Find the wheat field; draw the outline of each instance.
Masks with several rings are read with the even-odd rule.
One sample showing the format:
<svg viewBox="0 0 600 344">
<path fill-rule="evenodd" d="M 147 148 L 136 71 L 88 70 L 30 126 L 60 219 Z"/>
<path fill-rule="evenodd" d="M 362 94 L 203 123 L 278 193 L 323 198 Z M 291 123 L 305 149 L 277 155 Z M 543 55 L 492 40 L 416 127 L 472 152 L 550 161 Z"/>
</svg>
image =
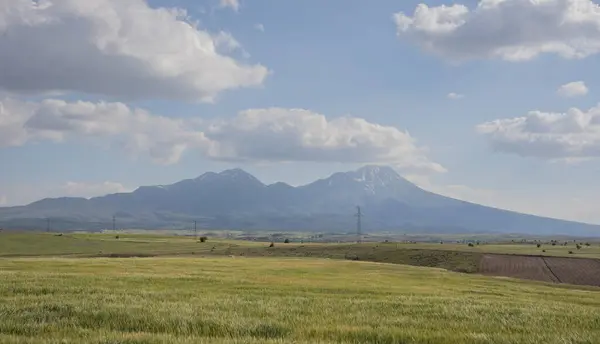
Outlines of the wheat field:
<svg viewBox="0 0 600 344">
<path fill-rule="evenodd" d="M 232 258 L 163 257 L 153 258 L 0 258 L 0 343 L 339 343 L 598 343 L 600 339 L 600 289 L 566 286 L 454 273 L 439 269 L 377 263 L 305 258 Z"/>
</svg>

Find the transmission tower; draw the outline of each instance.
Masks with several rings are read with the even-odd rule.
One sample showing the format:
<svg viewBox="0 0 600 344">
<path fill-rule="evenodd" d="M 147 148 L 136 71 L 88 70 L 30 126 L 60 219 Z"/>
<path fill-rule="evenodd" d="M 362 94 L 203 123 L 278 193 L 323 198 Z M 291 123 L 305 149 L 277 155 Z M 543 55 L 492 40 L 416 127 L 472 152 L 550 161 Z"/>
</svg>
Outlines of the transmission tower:
<svg viewBox="0 0 600 344">
<path fill-rule="evenodd" d="M 362 214 L 360 206 L 357 206 L 357 212 L 355 215 L 357 218 L 357 243 L 361 243 L 362 241 Z"/>
</svg>

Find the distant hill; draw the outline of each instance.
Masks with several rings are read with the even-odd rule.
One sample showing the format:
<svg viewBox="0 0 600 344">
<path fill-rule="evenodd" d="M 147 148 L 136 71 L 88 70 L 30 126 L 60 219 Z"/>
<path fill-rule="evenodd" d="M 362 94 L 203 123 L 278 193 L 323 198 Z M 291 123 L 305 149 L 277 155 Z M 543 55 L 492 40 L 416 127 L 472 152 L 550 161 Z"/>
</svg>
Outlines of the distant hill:
<svg viewBox="0 0 600 344">
<path fill-rule="evenodd" d="M 355 222 L 354 213 L 357 205 L 361 206 L 365 215 L 363 225 L 365 231 L 379 231 L 445 233 L 504 233 L 559 234 L 600 236 L 600 226 L 540 217 L 487 207 L 442 196 L 423 190 L 402 177 L 393 168 L 381 166 L 366 166 L 355 171 L 337 173 L 304 186 L 294 187 L 284 183 L 266 185 L 250 174 L 240 169 L 227 170 L 219 173 L 208 172 L 194 179 L 184 180 L 171 185 L 141 187 L 131 193 L 113 194 L 90 199 L 78 198 L 44 199 L 25 206 L 0 208 L 0 227 L 16 229 L 46 229 L 48 217 L 53 229 L 70 230 L 81 229 L 88 230 L 112 228 L 113 215 L 120 228 L 189 228 L 195 220 L 200 227 L 216 229 L 339 231 L 348 232 L 353 230 Z"/>
</svg>

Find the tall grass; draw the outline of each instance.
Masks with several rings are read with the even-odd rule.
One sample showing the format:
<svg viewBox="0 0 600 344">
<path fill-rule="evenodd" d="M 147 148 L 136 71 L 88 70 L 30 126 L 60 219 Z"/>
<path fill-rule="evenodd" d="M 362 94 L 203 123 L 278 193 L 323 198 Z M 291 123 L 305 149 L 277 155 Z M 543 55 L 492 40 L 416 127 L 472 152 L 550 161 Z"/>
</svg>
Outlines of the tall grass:
<svg viewBox="0 0 600 344">
<path fill-rule="evenodd" d="M 457 274 L 437 269 L 348 261 L 284 258 L 144 258 L 122 259 L 90 258 L 0 259 L 0 343 L 368 343 L 596 343 L 600 335 L 600 289 L 583 289 L 512 280 Z"/>
</svg>

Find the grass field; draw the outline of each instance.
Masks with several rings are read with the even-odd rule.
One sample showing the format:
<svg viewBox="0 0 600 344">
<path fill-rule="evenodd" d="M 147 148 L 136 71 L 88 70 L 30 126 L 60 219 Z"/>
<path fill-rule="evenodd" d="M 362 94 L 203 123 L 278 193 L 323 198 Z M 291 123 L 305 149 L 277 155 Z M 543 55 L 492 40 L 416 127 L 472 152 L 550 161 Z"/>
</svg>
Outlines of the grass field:
<svg viewBox="0 0 600 344">
<path fill-rule="evenodd" d="M 265 243 L 216 240 L 200 243 L 189 237 L 132 234 L 108 235 L 90 234 L 0 233 L 0 343 L 400 343 L 597 343 L 600 336 L 600 288 L 578 287 L 456 273 L 440 269 L 401 265 L 406 264 L 477 273 L 478 263 L 486 252 L 525 254 L 538 254 L 536 245 L 483 245 L 370 243 L 366 244 L 277 244 L 272 249 Z M 594 246 L 584 248 L 587 257 L 600 253 Z M 567 255 L 560 250 L 546 251 L 551 256 Z"/>
<path fill-rule="evenodd" d="M 304 258 L 178 258 L 3 258 L 0 262 L 0 343 L 361 343 L 597 343 L 600 336 L 600 290 L 579 288 L 452 273 L 444 270 L 387 264 Z"/>
</svg>

